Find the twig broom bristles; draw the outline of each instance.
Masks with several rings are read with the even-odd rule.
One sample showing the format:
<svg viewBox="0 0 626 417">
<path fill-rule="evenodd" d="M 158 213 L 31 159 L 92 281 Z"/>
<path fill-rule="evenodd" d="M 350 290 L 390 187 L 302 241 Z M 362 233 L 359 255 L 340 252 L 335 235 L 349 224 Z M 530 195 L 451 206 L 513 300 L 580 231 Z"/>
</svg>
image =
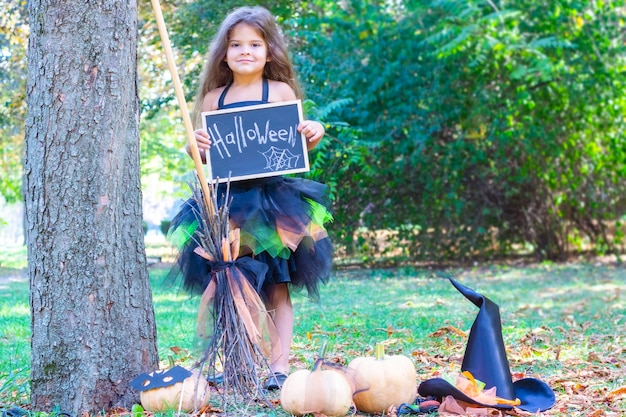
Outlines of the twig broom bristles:
<svg viewBox="0 0 626 417">
<path fill-rule="evenodd" d="M 271 323 L 263 304 L 250 280 L 254 281 L 265 274 L 266 269 L 265 265 L 248 257 L 238 259 L 239 243 L 239 229 L 229 230 L 228 203 L 228 191 L 223 202 L 213 217 L 204 211 L 200 205 L 196 217 L 200 224 L 194 238 L 198 244 L 196 254 L 207 260 L 211 280 L 202 296 L 198 316 L 198 334 L 208 340 L 204 356 L 199 362 L 200 367 L 207 366 L 209 375 L 215 376 L 219 369 L 222 375 L 222 392 L 226 403 L 229 392 L 237 399 L 247 402 L 260 397 L 265 398 L 258 376 L 260 364 L 268 365 L 265 357 L 270 355 L 271 350 L 269 341 L 265 338 L 270 331 Z M 200 190 L 195 186 L 193 196 L 197 203 L 202 196 Z M 212 233 L 203 233 L 207 229 Z"/>
</svg>

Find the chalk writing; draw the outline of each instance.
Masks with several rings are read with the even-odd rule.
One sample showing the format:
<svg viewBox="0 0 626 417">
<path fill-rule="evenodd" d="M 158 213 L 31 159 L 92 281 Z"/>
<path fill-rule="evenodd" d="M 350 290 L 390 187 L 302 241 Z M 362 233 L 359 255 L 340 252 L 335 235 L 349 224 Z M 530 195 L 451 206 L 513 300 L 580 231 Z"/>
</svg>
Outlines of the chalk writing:
<svg viewBox="0 0 626 417">
<path fill-rule="evenodd" d="M 271 120 L 265 121 L 265 125 L 261 127 L 257 122 L 252 122 L 250 126 L 244 127 L 244 118 L 241 116 L 234 116 L 232 126 L 219 126 L 216 122 L 206 128 L 212 140 L 212 146 L 218 153 L 221 158 L 232 158 L 231 147 L 236 147 L 236 151 L 241 155 L 248 146 L 248 142 L 256 142 L 260 145 L 264 145 L 269 142 L 273 143 L 281 141 L 292 147 L 295 147 L 300 136 L 297 130 L 297 124 L 286 128 L 271 129 Z"/>
</svg>

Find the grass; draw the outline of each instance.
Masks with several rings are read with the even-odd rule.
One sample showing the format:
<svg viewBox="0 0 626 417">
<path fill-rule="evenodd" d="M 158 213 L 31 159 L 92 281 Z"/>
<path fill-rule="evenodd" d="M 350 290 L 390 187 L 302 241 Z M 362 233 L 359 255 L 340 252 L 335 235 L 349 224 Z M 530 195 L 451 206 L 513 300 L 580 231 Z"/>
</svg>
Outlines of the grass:
<svg viewBox="0 0 626 417">
<path fill-rule="evenodd" d="M 457 280 L 490 298 L 500 306 L 504 338 L 512 372 L 516 377 L 532 376 L 547 382 L 557 393 L 557 405 L 544 415 L 555 416 L 623 415 L 626 405 L 626 371 L 626 269 L 618 264 L 581 262 L 572 264 L 497 265 L 447 270 Z M 291 362 L 293 370 L 310 367 L 323 342 L 328 341 L 328 359 L 345 365 L 356 356 L 371 355 L 376 342 L 385 341 L 388 354 L 403 354 L 412 358 L 417 368 L 419 380 L 458 371 L 467 340 L 466 333 L 476 316 L 477 308 L 456 291 L 447 280 L 437 277 L 429 269 L 408 268 L 336 271 L 330 284 L 322 288 L 320 303 L 315 303 L 300 294 L 294 294 L 295 324 Z M 14 404 L 25 406 L 28 402 L 29 332 L 28 284 L 24 279 L 10 280 L 6 269 L 0 272 L 0 406 Z M 185 364 L 193 362 L 196 342 L 193 333 L 198 300 L 161 284 L 166 269 L 152 268 L 153 299 L 157 322 L 159 356 L 165 364 L 170 356 L 178 363 Z M 274 409 L 243 406 L 227 410 L 229 415 L 288 415 L 278 407 Z"/>
</svg>

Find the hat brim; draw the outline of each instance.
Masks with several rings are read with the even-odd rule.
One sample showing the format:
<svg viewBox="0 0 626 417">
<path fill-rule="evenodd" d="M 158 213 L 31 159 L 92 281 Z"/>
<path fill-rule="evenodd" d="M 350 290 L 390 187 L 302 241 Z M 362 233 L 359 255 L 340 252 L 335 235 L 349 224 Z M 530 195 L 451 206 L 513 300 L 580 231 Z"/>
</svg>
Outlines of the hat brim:
<svg viewBox="0 0 626 417">
<path fill-rule="evenodd" d="M 513 386 L 517 397 L 521 400 L 521 405 L 517 407 L 525 411 L 532 412 L 541 412 L 550 409 L 555 404 L 556 400 L 554 391 L 543 381 L 533 378 L 524 378 L 513 382 Z"/>
<path fill-rule="evenodd" d="M 541 412 L 549 409 L 555 404 L 555 395 L 551 388 L 544 382 L 533 378 L 525 378 L 520 380 L 513 382 L 516 398 L 520 399 L 521 404 L 516 407 L 522 410 L 530 412 Z M 447 381 L 441 378 L 434 378 L 422 382 L 418 388 L 418 394 L 424 397 L 432 396 L 439 398 L 451 396 L 460 401 L 485 407 L 507 410 L 514 408 L 510 405 L 498 404 L 485 404 L 477 401 L 468 396 Z"/>
</svg>

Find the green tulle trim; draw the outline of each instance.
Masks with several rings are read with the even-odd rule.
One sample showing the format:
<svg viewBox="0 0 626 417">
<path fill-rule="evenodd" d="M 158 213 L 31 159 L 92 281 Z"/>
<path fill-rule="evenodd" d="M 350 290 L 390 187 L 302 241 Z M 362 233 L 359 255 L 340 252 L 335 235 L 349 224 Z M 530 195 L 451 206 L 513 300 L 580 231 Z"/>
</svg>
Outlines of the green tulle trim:
<svg viewBox="0 0 626 417">
<path fill-rule="evenodd" d="M 246 225 L 246 229 L 253 232 L 242 231 L 241 236 L 241 245 L 250 248 L 255 255 L 265 251 L 272 257 L 278 257 L 288 259 L 291 254 L 290 248 L 286 247 L 275 228 L 270 228 L 261 223 L 251 225 L 249 221 Z M 325 230 L 323 225 L 329 221 L 332 221 L 332 216 L 325 206 L 312 200 L 307 199 L 310 205 L 309 215 L 311 218 L 311 224 L 319 227 Z"/>
<path fill-rule="evenodd" d="M 256 221 L 248 220 L 245 225 L 245 230 L 241 230 L 241 245 L 249 248 L 256 255 L 264 251 L 268 252 L 269 256 L 287 259 L 291 256 L 291 249 L 285 246 L 278 233 L 274 227 L 269 227 L 261 221 Z M 189 241 L 193 236 L 198 226 L 198 222 L 195 219 L 194 222 L 183 224 L 168 233 L 168 239 L 177 249 L 181 250 Z M 325 230 L 323 226 L 326 223 L 333 220 L 333 217 L 324 205 L 308 199 L 307 200 L 310 205 L 309 214 L 311 218 L 311 224 L 319 227 Z"/>
<path fill-rule="evenodd" d="M 333 219 L 332 215 L 324 205 L 309 199 L 307 199 L 311 206 L 310 215 L 312 219 L 312 223 L 322 226 L 328 222 L 331 222 Z"/>
<path fill-rule="evenodd" d="M 194 222 L 183 224 L 168 233 L 168 239 L 173 246 L 180 250 L 186 245 L 193 236 L 198 227 L 198 223 L 197 220 L 192 221 Z"/>
<path fill-rule="evenodd" d="M 256 255 L 266 250 L 270 256 L 288 259 L 290 254 L 289 248 L 285 247 L 275 230 L 266 228 L 262 230 L 256 229 L 254 234 L 243 232 L 241 234 L 241 245 L 249 248 Z"/>
</svg>

